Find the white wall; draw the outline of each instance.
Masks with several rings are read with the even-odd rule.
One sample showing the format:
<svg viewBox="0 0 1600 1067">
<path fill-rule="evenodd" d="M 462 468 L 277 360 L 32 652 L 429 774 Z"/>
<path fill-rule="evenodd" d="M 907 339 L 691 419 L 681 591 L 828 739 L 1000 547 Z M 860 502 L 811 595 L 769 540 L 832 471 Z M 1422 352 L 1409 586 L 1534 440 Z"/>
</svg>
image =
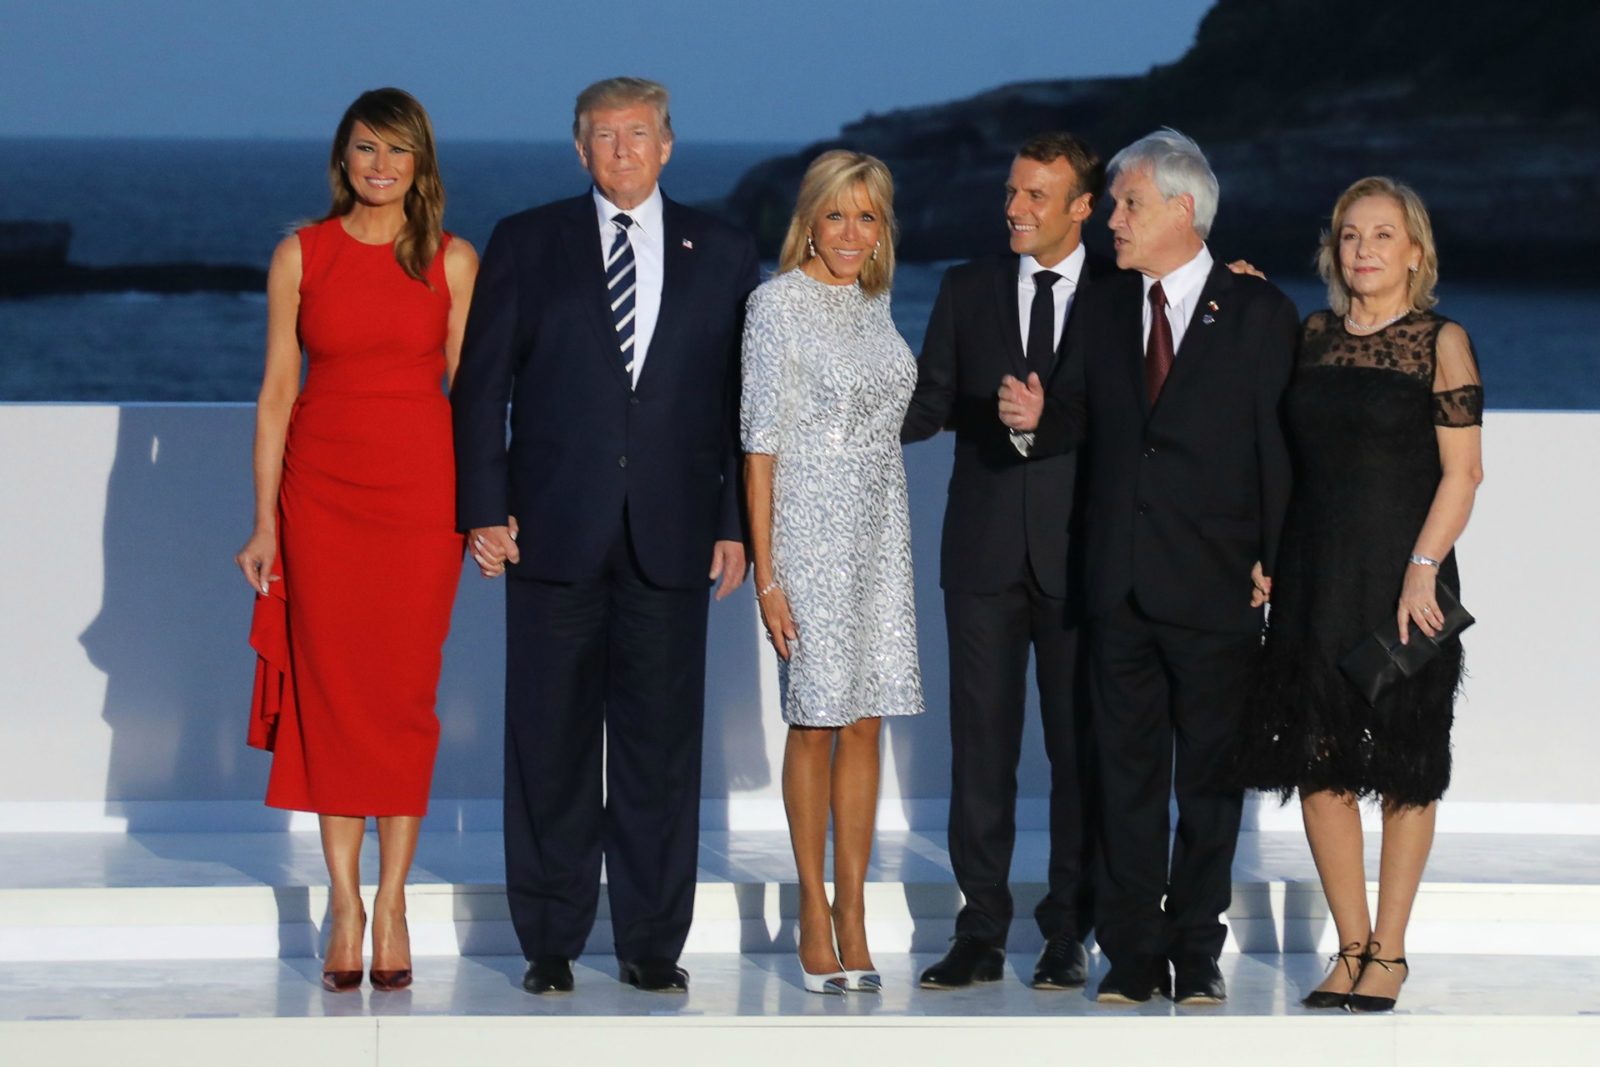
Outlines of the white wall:
<svg viewBox="0 0 1600 1067">
<path fill-rule="evenodd" d="M 249 456 L 254 412 L 244 405 L 0 405 L 0 829 L 288 825 L 289 817 L 260 808 L 268 757 L 243 745 L 254 657 L 246 644 L 251 595 L 231 562 L 251 523 Z M 1470 679 L 1457 711 L 1456 774 L 1445 823 L 1459 830 L 1536 817 L 1542 829 L 1600 828 L 1600 780 L 1590 764 L 1600 748 L 1600 720 L 1587 669 L 1597 649 L 1600 574 L 1592 548 L 1600 539 L 1600 503 L 1592 468 L 1600 456 L 1600 414 L 1491 412 L 1486 433 L 1487 480 L 1460 552 L 1465 602 L 1481 621 L 1467 638 Z M 706 732 L 705 825 L 782 826 L 777 784 L 784 734 L 777 710 L 776 672 L 747 591 L 712 607 Z M 435 784 L 434 820 L 496 825 L 500 776 L 502 632 L 500 586 L 465 573 L 439 693 L 443 736 Z M 945 642 L 936 560 L 950 454 L 949 438 L 908 449 L 923 661 L 930 714 L 887 724 L 884 826 L 942 824 L 948 781 Z M 1032 712 L 1021 780 L 1024 825 L 1039 825 L 1047 777 L 1036 717 Z M 1258 825 L 1292 824 L 1294 818 L 1274 804 L 1261 807 Z"/>
</svg>

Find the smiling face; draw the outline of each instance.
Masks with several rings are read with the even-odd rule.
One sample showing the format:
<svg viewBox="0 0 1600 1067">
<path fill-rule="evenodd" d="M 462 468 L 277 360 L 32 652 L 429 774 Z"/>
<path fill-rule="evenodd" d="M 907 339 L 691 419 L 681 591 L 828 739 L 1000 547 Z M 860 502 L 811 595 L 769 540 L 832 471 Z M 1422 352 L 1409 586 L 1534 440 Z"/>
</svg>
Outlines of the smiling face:
<svg viewBox="0 0 1600 1067">
<path fill-rule="evenodd" d="M 855 283 L 883 235 L 883 222 L 879 211 L 872 202 L 865 184 L 858 182 L 841 193 L 836 203 L 824 207 L 811 222 L 808 233 L 817 253 L 803 264 L 805 271 L 813 277 L 830 284 L 846 285 Z"/>
<path fill-rule="evenodd" d="M 362 203 L 372 207 L 379 207 L 403 202 L 412 187 L 415 171 L 415 156 L 411 150 L 386 140 L 364 122 L 356 121 L 353 125 L 342 158 L 346 178 L 356 198 Z"/>
<path fill-rule="evenodd" d="M 602 195 L 619 209 L 630 210 L 647 200 L 655 188 L 661 171 L 670 157 L 673 141 L 661 130 L 659 113 L 652 103 L 642 102 L 621 107 L 594 108 L 586 117 L 586 132 L 575 143 L 580 159 Z"/>
<path fill-rule="evenodd" d="M 1402 205 L 1390 195 L 1369 195 L 1355 201 L 1345 212 L 1338 234 L 1339 259 L 1344 285 L 1351 296 L 1383 303 L 1408 300 L 1411 272 L 1421 264 L 1423 250 L 1411 238 L 1407 230 Z"/>
<path fill-rule="evenodd" d="M 1118 171 L 1109 189 L 1114 209 L 1107 223 L 1113 234 L 1117 266 L 1122 269 L 1132 269 L 1151 277 L 1161 277 L 1187 262 L 1194 256 L 1203 242 L 1193 227 L 1193 203 L 1186 193 L 1165 199 L 1148 169 L 1123 169 Z"/>
<path fill-rule="evenodd" d="M 1073 252 L 1080 243 L 1082 225 L 1092 212 L 1092 200 L 1088 191 L 1078 193 L 1079 180 L 1067 159 L 1062 157 L 1047 163 L 1018 156 L 1014 161 L 1006 187 L 1006 216 L 1011 250 L 1020 255 L 1030 255 L 1043 267 L 1054 267 Z"/>
</svg>

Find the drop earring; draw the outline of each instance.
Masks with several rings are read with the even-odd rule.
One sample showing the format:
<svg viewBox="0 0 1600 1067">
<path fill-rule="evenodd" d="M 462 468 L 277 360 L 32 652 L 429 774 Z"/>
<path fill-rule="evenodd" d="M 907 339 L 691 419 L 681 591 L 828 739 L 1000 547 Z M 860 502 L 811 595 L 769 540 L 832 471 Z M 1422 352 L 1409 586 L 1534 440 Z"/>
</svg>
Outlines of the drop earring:
<svg viewBox="0 0 1600 1067">
<path fill-rule="evenodd" d="M 875 261 L 878 259 L 878 253 L 882 241 L 875 243 L 874 248 L 869 258 L 870 260 Z"/>
<path fill-rule="evenodd" d="M 807 258 L 815 258 L 816 252 L 812 236 L 808 234 L 807 237 Z"/>
</svg>

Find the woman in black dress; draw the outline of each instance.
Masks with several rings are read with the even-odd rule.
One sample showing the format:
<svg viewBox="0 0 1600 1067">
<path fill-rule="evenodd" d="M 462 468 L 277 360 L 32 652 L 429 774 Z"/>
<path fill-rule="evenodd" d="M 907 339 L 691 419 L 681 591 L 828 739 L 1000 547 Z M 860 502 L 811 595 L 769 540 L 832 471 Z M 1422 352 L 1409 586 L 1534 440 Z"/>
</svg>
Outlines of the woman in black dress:
<svg viewBox="0 0 1600 1067">
<path fill-rule="evenodd" d="M 1277 563 L 1262 676 L 1245 723 L 1243 765 L 1247 784 L 1284 795 L 1299 792 L 1307 835 L 1342 947 L 1326 980 L 1302 1002 L 1309 1006 L 1380 1012 L 1392 1008 L 1407 973 L 1404 935 L 1433 837 L 1437 802 L 1449 783 L 1452 702 L 1461 676 L 1461 644 L 1452 639 L 1426 667 L 1385 694 L 1374 708 L 1340 672 L 1338 661 L 1388 618 L 1395 618 L 1404 640 L 1419 630 L 1431 636 L 1440 618 L 1436 583 L 1460 590 L 1453 548 L 1467 522 L 1481 477 L 1480 442 L 1483 395 L 1469 338 L 1460 326 L 1432 312 L 1438 263 L 1428 214 L 1416 192 L 1385 177 L 1359 180 L 1338 198 L 1317 261 L 1331 304 L 1305 321 L 1295 378 L 1283 406 L 1295 460 L 1295 487 Z M 1368 911 L 1359 800 L 1381 801 L 1383 832 L 1376 924 Z"/>
</svg>

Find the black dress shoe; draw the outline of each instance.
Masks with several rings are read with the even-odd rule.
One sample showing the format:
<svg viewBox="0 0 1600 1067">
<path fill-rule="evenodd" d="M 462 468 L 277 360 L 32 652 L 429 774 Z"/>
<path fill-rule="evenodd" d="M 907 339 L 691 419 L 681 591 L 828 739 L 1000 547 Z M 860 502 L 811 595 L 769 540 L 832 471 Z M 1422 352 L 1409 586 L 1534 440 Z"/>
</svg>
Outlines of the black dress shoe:
<svg viewBox="0 0 1600 1067">
<path fill-rule="evenodd" d="M 1088 958 L 1086 950 L 1076 938 L 1070 935 L 1060 935 L 1047 941 L 1036 965 L 1031 984 L 1035 989 L 1060 990 L 1080 988 L 1086 984 L 1088 969 Z"/>
<path fill-rule="evenodd" d="M 1173 965 L 1173 998 L 1179 1005 L 1213 1005 L 1223 1003 L 1226 999 L 1226 985 L 1216 960 L 1208 956 L 1191 956 L 1178 959 Z"/>
<path fill-rule="evenodd" d="M 967 987 L 976 982 L 997 982 L 1003 975 L 1004 951 L 966 935 L 958 935 L 946 955 L 922 973 L 919 983 L 923 989 L 950 989 Z"/>
<path fill-rule="evenodd" d="M 1122 964 L 1114 964 L 1101 982 L 1096 994 L 1096 1002 L 1108 1004 L 1140 1004 L 1148 1002 L 1154 994 L 1170 995 L 1171 987 L 1166 959 L 1137 960 Z"/>
<path fill-rule="evenodd" d="M 573 974 L 570 961 L 561 956 L 541 956 L 528 963 L 522 982 L 523 989 L 531 994 L 538 995 L 553 993 L 571 993 L 574 987 Z"/>
<path fill-rule="evenodd" d="M 642 991 L 660 993 L 687 993 L 689 973 L 671 960 L 656 958 L 642 958 L 637 960 L 619 960 L 620 977 L 622 981 Z"/>
</svg>

